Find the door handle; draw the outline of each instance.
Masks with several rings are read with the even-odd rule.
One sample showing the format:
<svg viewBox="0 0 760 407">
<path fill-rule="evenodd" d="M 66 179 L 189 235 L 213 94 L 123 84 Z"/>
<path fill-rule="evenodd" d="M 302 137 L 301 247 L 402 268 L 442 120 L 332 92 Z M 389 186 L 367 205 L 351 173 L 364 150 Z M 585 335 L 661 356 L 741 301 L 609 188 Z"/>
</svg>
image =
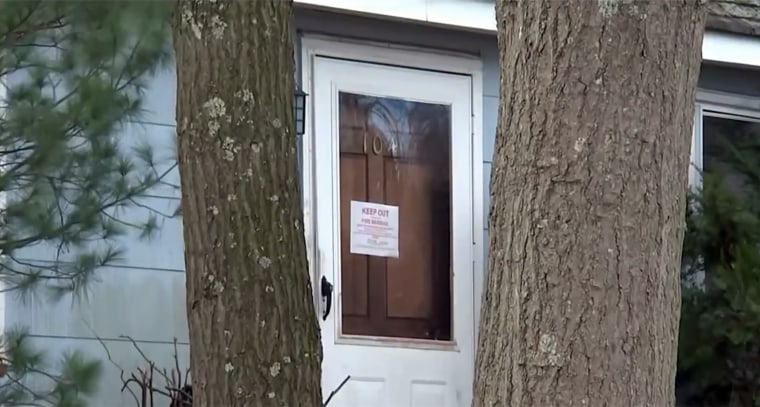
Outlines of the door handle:
<svg viewBox="0 0 760 407">
<path fill-rule="evenodd" d="M 332 301 L 333 285 L 328 281 L 324 275 L 323 275 L 321 279 L 321 288 L 320 286 L 321 295 L 325 302 L 325 308 L 322 319 L 325 321 L 331 310 Z"/>
</svg>

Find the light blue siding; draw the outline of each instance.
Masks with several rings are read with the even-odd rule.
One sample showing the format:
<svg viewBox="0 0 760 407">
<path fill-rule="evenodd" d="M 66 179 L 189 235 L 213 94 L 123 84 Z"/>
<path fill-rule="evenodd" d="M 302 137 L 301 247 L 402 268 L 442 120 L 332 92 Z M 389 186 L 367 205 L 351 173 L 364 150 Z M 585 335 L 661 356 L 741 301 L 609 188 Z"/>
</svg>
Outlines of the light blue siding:
<svg viewBox="0 0 760 407">
<path fill-rule="evenodd" d="M 53 307 L 43 301 L 30 301 L 24 305 L 24 312 L 9 315 L 9 324 L 21 324 L 30 327 L 34 335 L 76 338 L 90 338 L 96 333 L 99 337 L 115 339 L 122 335 L 130 335 L 134 340 L 166 342 L 170 343 L 175 337 L 187 343 L 187 326 L 184 313 L 184 274 L 180 272 L 170 272 L 154 269 L 133 269 L 125 267 L 107 267 L 102 270 L 100 281 L 93 284 L 86 298 L 79 300 L 64 299 Z"/>
<path fill-rule="evenodd" d="M 498 50 L 495 38 L 489 38 L 488 43 L 481 48 L 482 53 L 481 54 L 484 64 L 483 68 L 484 72 L 483 78 L 483 94 L 487 97 L 493 97 L 498 99 L 499 95 L 499 83 Z"/>
<path fill-rule="evenodd" d="M 146 369 L 148 365 L 148 360 L 155 362 L 157 369 L 167 368 L 167 372 L 174 367 L 174 347 L 171 343 L 161 342 L 139 341 L 135 343 L 145 355 L 145 359 L 140 355 L 133 343 L 125 339 L 111 338 L 102 339 L 102 343 L 93 337 L 83 338 L 74 338 L 63 336 L 36 336 L 33 341 L 34 345 L 43 350 L 49 355 L 54 356 L 75 350 L 79 351 L 92 358 L 96 358 L 102 361 L 105 373 L 100 377 L 98 394 L 90 401 L 89 406 L 96 407 L 132 407 L 138 405 L 128 390 L 121 391 L 123 385 L 120 376 L 122 368 L 125 373 L 124 377 L 128 378 L 132 372 L 139 377 L 138 368 Z M 189 344 L 177 344 L 177 351 L 180 369 L 183 378 L 188 367 L 189 353 Z M 159 370 L 154 375 L 154 386 L 163 389 L 167 384 Z M 169 399 L 156 393 L 155 398 L 155 406 L 169 406 Z M 133 383 L 130 387 L 137 397 L 140 398 L 140 389 Z"/>
<path fill-rule="evenodd" d="M 140 120 L 144 122 L 172 126 L 176 126 L 175 113 L 176 99 L 175 95 L 176 77 L 176 73 L 174 69 L 169 69 L 159 72 L 151 82 L 151 84 L 146 88 L 144 102 L 145 113 Z"/>
<path fill-rule="evenodd" d="M 146 365 L 133 345 L 119 336 L 126 335 L 134 339 L 142 350 L 162 368 L 173 368 L 173 338 L 179 341 L 179 358 L 183 371 L 187 366 L 188 338 L 185 311 L 185 282 L 181 218 L 158 216 L 160 228 L 151 240 L 141 239 L 134 230 L 112 245 L 125 250 L 124 260 L 99 271 L 87 295 L 78 302 L 68 297 L 53 305 L 44 299 L 22 302 L 13 293 L 5 296 L 5 315 L 6 329 L 19 325 L 27 327 L 32 335 L 34 342 L 47 352 L 53 364 L 62 351 L 79 350 L 102 359 L 106 374 L 92 406 L 131 406 L 135 404 L 128 392 L 121 392 L 120 370 L 110 362 L 98 337 L 102 339 L 113 359 L 129 374 Z M 163 181 L 179 186 L 179 172 L 174 168 L 175 148 L 175 90 L 174 69 L 168 69 L 153 78 L 145 91 L 145 111 L 139 122 L 124 124 L 120 141 L 123 148 L 128 149 L 148 143 L 152 148 L 159 173 L 169 172 Z M 138 200 L 139 206 L 123 209 L 117 213 L 120 219 L 129 222 L 144 222 L 153 211 L 171 216 L 179 206 L 179 190 L 173 187 L 161 186 L 150 191 L 150 196 Z M 52 261 L 55 252 L 51 246 L 37 245 L 14 253 L 17 257 L 33 262 Z M 159 398 L 156 405 L 168 405 L 168 401 Z"/>
<path fill-rule="evenodd" d="M 490 203 L 490 180 L 492 167 L 492 163 L 484 163 L 483 178 L 482 180 L 483 184 L 484 197 L 483 202 L 484 206 L 483 210 L 485 221 L 484 223 L 486 231 L 488 228 L 488 219 Z M 483 241 L 487 243 L 487 240 Z"/>
</svg>

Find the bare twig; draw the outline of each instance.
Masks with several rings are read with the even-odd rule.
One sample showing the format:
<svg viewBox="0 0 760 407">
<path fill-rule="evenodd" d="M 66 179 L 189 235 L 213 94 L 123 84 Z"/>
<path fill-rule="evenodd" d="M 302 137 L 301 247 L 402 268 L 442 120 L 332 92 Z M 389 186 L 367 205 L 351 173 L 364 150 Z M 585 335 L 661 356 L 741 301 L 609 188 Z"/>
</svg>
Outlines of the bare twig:
<svg viewBox="0 0 760 407">
<path fill-rule="evenodd" d="M 139 400 L 136 394 L 131 388 L 129 384 L 132 380 L 132 378 L 126 380 L 124 379 L 125 371 L 118 363 L 114 361 L 111 355 L 110 351 L 102 339 L 97 335 L 95 333 L 86 321 L 84 321 L 93 334 L 94 337 L 96 338 L 103 348 L 110 363 L 116 367 L 120 372 L 120 378 L 123 384 L 121 391 L 122 393 L 126 388 L 132 396 L 135 402 L 135 403 L 139 405 Z"/>
<path fill-rule="evenodd" d="M 153 363 L 151 359 L 147 356 L 134 339 L 129 336 L 125 335 L 120 335 L 119 338 L 128 340 L 133 346 L 133 347 L 138 353 L 146 363 Z M 167 383 L 171 383 L 172 381 L 171 377 L 164 371 L 157 371 Z M 175 352 L 173 356 L 177 361 L 177 353 Z"/>
<path fill-rule="evenodd" d="M 123 385 L 121 391 L 128 390 L 139 407 L 154 407 L 156 394 L 163 395 L 171 400 L 171 406 L 189 407 L 192 399 L 192 388 L 187 382 L 189 370 L 185 377 L 185 384 L 181 382 L 182 375 L 180 370 L 177 346 L 178 340 L 174 337 L 173 344 L 174 350 L 173 354 L 174 366 L 169 373 L 166 369 L 158 369 L 154 361 L 149 358 L 133 338 L 125 335 L 118 336 L 121 339 L 125 339 L 129 341 L 148 367 L 142 368 L 137 367 L 136 372 L 129 373 L 129 378 L 125 378 L 126 374 L 125 370 L 113 360 L 109 351 L 103 340 L 93 332 L 93 334 L 103 347 L 110 362 L 120 370 L 120 377 Z M 154 382 L 154 376 L 157 372 L 166 382 L 164 388 L 155 387 Z M 139 398 L 130 385 L 137 385 L 141 394 Z"/>
<path fill-rule="evenodd" d="M 326 407 L 332 399 L 342 388 L 350 379 L 351 375 L 348 375 L 340 384 L 336 389 L 332 391 L 325 402 L 324 401 L 323 407 Z"/>
</svg>

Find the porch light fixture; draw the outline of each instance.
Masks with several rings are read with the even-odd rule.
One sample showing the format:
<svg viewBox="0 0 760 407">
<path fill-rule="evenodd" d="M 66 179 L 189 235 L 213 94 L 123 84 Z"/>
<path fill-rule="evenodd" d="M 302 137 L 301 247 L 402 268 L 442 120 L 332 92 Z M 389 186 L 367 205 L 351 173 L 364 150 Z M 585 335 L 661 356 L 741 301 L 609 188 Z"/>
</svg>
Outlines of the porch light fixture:
<svg viewBox="0 0 760 407">
<path fill-rule="evenodd" d="M 303 135 L 305 131 L 305 101 L 308 94 L 304 92 L 299 84 L 297 84 L 294 95 L 294 101 L 295 123 L 296 134 L 299 136 Z"/>
</svg>

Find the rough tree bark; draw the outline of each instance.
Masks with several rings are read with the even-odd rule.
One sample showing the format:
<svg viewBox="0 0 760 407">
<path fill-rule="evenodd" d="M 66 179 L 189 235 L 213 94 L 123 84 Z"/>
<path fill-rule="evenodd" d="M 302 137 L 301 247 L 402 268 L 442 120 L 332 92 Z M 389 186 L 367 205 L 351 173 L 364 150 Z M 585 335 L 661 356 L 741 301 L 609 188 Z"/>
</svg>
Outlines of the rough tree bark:
<svg viewBox="0 0 760 407">
<path fill-rule="evenodd" d="M 293 107 L 294 59 L 290 28 L 292 1 L 274 0 L 240 1 L 179 1 L 174 18 L 174 40 L 177 69 L 177 95 L 178 151 L 181 185 L 187 284 L 187 311 L 190 337 L 194 406 L 321 406 L 321 350 L 318 324 L 313 306 L 306 256 L 298 179 Z"/>
<path fill-rule="evenodd" d="M 497 0 L 497 15 L 501 73 L 499 122 L 491 183 L 490 257 L 481 318 L 475 388 L 474 406 L 673 406 L 680 299 L 679 272 L 683 233 L 687 174 L 696 85 L 700 66 L 705 7 L 702 0 L 651 1 L 647 0 Z"/>
</svg>

